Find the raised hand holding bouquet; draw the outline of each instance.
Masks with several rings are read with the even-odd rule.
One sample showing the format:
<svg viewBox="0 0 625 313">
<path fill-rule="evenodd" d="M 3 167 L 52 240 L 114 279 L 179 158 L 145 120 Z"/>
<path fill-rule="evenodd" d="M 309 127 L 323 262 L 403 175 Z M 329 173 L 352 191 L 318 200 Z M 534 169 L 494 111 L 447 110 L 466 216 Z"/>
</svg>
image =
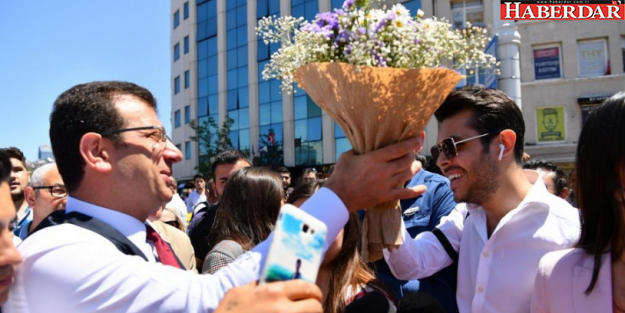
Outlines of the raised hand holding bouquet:
<svg viewBox="0 0 625 313">
<path fill-rule="evenodd" d="M 484 29 L 470 26 L 462 30 L 453 30 L 445 20 L 423 19 L 421 10 L 414 16 L 400 3 L 387 10 L 369 8 L 368 1 L 346 0 L 341 9 L 318 14 L 312 22 L 292 17 L 267 17 L 260 20 L 257 30 L 266 43 L 282 42 L 281 48 L 275 53 L 263 71 L 263 79 L 281 79 L 283 91 L 292 93 L 294 80 L 325 111 L 340 125 L 356 153 L 361 154 L 419 135 L 432 115 L 463 76 L 453 69 L 482 67 L 492 68 L 497 66 L 495 58 L 483 52 L 488 40 Z M 363 233 L 363 256 L 367 262 L 382 258 L 382 248 L 393 249 L 402 243 L 401 208 L 398 200 L 388 203 L 372 204 L 367 210 Z"/>
</svg>

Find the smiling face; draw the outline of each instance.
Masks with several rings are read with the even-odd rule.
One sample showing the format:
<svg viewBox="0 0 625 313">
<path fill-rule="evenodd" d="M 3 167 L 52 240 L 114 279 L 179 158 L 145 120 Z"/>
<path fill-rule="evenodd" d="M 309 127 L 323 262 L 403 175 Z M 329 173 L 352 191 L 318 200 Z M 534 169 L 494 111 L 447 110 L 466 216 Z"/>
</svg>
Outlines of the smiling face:
<svg viewBox="0 0 625 313">
<path fill-rule="evenodd" d="M 113 166 L 112 179 L 116 188 L 124 195 L 125 206 L 134 206 L 138 211 L 132 215 L 144 221 L 150 213 L 163 204 L 169 202 L 173 195 L 172 186 L 172 165 L 182 159 L 182 153 L 167 139 L 165 143 L 160 140 L 160 133 L 158 129 L 147 129 L 122 132 L 122 139 L 120 144 L 113 150 L 111 162 Z M 116 108 L 125 121 L 124 128 L 130 128 L 161 125 L 156 114 L 155 110 L 139 99 L 132 96 L 119 96 L 116 100 Z"/>
<path fill-rule="evenodd" d="M 449 160 L 443 153 L 438 157 L 437 164 L 451 183 L 451 188 L 454 194 L 454 200 L 457 202 L 466 202 L 480 205 L 488 201 L 498 188 L 498 175 L 497 156 L 493 156 L 495 150 L 492 146 L 488 153 L 484 152 L 484 148 L 480 139 L 476 139 L 457 145 L 458 155 Z M 439 126 L 438 141 L 451 137 L 458 141 L 479 135 L 476 130 L 468 126 L 474 112 L 470 110 L 465 110 L 444 120 Z"/>
<path fill-rule="evenodd" d="M 14 274 L 14 266 L 18 265 L 22 260 L 19 253 L 13 244 L 13 233 L 9 230 L 8 226 L 15 216 L 15 209 L 11 197 L 9 184 L 5 182 L 0 182 L 0 305 L 4 304 L 8 298 L 10 288 L 14 281 L 13 272 Z"/>
</svg>

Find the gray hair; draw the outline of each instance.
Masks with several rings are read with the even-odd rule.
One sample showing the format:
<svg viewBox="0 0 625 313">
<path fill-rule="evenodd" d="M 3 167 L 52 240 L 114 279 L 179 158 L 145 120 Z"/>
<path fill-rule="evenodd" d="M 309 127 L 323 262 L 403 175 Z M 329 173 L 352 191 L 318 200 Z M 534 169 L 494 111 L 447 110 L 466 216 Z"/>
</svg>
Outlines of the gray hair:
<svg viewBox="0 0 625 313">
<path fill-rule="evenodd" d="M 43 186 L 44 184 L 44 179 L 48 172 L 53 169 L 56 168 L 56 163 L 50 163 L 43 165 L 34 170 L 31 176 L 30 175 L 30 180 L 29 182 L 30 186 L 35 187 Z"/>
</svg>

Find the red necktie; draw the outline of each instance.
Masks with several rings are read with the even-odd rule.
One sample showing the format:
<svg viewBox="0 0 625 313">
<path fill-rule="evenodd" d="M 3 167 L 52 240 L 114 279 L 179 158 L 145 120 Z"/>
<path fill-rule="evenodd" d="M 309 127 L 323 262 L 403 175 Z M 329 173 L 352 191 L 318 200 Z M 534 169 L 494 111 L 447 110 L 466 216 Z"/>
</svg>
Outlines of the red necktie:
<svg viewBox="0 0 625 313">
<path fill-rule="evenodd" d="M 160 262 L 163 264 L 171 266 L 178 268 L 181 268 L 174 253 L 171 248 L 169 244 L 163 240 L 160 236 L 153 228 L 146 224 L 146 230 L 147 240 L 151 240 L 157 252 Z"/>
</svg>

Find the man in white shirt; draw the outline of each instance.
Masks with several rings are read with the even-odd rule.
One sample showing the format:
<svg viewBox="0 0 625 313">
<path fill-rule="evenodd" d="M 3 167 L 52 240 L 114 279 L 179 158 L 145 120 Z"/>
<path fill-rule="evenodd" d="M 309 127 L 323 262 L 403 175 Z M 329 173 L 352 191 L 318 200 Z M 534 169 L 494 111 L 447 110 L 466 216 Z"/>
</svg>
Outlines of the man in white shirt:
<svg viewBox="0 0 625 313">
<path fill-rule="evenodd" d="M 70 222 L 41 229 L 22 243 L 19 249 L 25 259 L 18 269 L 10 300 L 2 308 L 3 312 L 48 312 L 52 309 L 69 312 L 241 312 L 321 312 L 321 292 L 318 287 L 300 280 L 256 285 L 272 236 L 213 275 L 199 275 L 157 263 L 152 247 L 146 240 L 146 220 L 151 213 L 171 199 L 173 193 L 171 189 L 172 164 L 182 159 L 182 154 L 168 138 L 156 114 L 156 102 L 149 91 L 132 83 L 120 82 L 93 82 L 72 87 L 55 101 L 50 123 L 50 136 L 58 167 L 69 193 L 65 216 L 79 217 L 106 230 L 107 234 Z M 421 167 L 414 160 L 414 152 L 422 144 L 417 137 L 358 157 L 351 151 L 344 153 L 337 164 L 332 179 L 300 208 L 328 225 L 328 239 L 323 247 L 325 251 L 347 222 L 349 214 L 362 207 L 396 199 L 416 197 L 424 192 L 423 187 L 401 188 L 396 187 L 414 175 Z"/>
<path fill-rule="evenodd" d="M 207 200 L 205 193 L 205 180 L 204 176 L 200 174 L 196 174 L 193 179 L 195 187 L 195 191 L 191 192 L 185 202 L 187 207 L 187 213 L 193 213 L 193 209 L 197 203 Z"/>
<path fill-rule="evenodd" d="M 534 279 L 540 258 L 548 252 L 570 247 L 576 243 L 579 235 L 579 213 L 565 201 L 549 193 L 537 172 L 523 170 L 521 164 L 525 127 L 521 111 L 512 100 L 500 91 L 477 87 L 452 92 L 435 114 L 438 121 L 438 144 L 432 148 L 432 157 L 450 181 L 455 201 L 460 203 L 450 215 L 442 218 L 437 231 L 422 233 L 412 240 L 408 240 L 396 250 L 384 252 L 386 260 L 395 276 L 400 279 L 411 280 L 429 276 L 452 263 L 458 257 L 457 303 L 460 312 L 529 312 Z"/>
</svg>

